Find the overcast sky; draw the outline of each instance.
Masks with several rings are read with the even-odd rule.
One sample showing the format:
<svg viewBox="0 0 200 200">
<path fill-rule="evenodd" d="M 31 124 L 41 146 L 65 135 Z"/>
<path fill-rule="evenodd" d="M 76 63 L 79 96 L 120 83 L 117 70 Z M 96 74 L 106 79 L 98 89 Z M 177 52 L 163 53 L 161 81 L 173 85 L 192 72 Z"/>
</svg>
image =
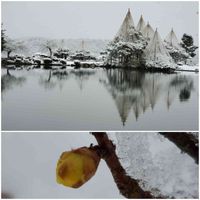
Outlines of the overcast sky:
<svg viewBox="0 0 200 200">
<path fill-rule="evenodd" d="M 169 31 L 173 27 L 179 39 L 185 33 L 191 34 L 195 39 L 196 44 L 198 40 L 198 2 L 2 2 L 2 19 L 4 27 L 7 31 L 7 35 L 14 38 L 36 36 L 52 38 L 77 38 L 112 39 L 118 30 L 129 7 L 132 13 L 135 25 L 137 24 L 141 14 L 143 14 L 145 21 L 149 21 L 153 28 L 159 27 L 158 28 L 162 38 L 166 36 Z"/>
</svg>

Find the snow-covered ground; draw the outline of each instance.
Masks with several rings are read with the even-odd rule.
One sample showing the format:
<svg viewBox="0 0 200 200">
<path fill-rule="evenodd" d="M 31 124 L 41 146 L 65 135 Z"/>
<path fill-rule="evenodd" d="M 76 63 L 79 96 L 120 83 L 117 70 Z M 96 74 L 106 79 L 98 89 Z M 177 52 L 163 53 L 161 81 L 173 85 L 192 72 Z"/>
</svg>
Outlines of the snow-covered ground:
<svg viewBox="0 0 200 200">
<path fill-rule="evenodd" d="M 17 52 L 13 52 L 14 56 L 15 54 L 27 56 L 31 56 L 36 52 L 41 52 L 42 50 L 42 53 L 49 54 L 48 49 L 42 48 L 47 41 L 49 40 L 55 42 L 58 47 L 64 48 L 68 49 L 73 52 L 82 48 L 81 45 L 81 44 L 83 40 L 81 39 L 63 39 L 65 40 L 59 39 L 54 39 L 38 37 L 25 37 L 21 38 L 15 40 L 17 41 L 23 41 L 24 44 L 27 48 L 23 50 L 21 50 Z M 84 40 L 85 46 L 85 50 L 91 51 L 94 55 L 99 55 L 100 52 L 105 50 L 107 43 L 108 45 L 109 40 L 95 39 L 86 39 Z M 7 56 L 3 51 L 2 57 L 6 57 Z"/>
<path fill-rule="evenodd" d="M 89 60 L 85 61 L 73 60 L 75 61 L 67 61 L 67 66 L 71 66 L 75 65 L 75 62 L 79 62 L 81 64 L 86 64 L 90 65 L 94 64 L 95 66 L 99 66 L 103 65 L 104 62 L 100 61 Z"/>
<path fill-rule="evenodd" d="M 191 71 L 198 72 L 199 70 L 199 66 L 193 66 L 185 65 L 181 65 L 183 66 L 178 66 L 177 71 L 181 70 L 186 71 Z"/>
</svg>

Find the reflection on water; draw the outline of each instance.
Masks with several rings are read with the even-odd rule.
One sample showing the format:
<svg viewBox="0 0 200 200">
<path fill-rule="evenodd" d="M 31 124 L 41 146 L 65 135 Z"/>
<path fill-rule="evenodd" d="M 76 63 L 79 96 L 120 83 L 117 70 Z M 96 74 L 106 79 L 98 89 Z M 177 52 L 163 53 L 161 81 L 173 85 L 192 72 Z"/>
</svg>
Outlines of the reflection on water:
<svg viewBox="0 0 200 200">
<path fill-rule="evenodd" d="M 185 75 L 173 75 L 169 78 L 170 75 L 158 74 L 153 73 L 147 74 L 140 72 L 132 71 L 128 71 L 111 69 L 107 71 L 107 81 L 103 81 L 103 83 L 113 98 L 117 107 L 120 116 L 122 121 L 123 125 L 125 125 L 126 120 L 132 108 L 136 119 L 137 120 L 140 114 L 145 113 L 145 112 L 149 106 L 153 110 L 160 97 L 164 96 L 168 110 L 178 94 L 180 102 L 189 100 L 192 89 L 194 89 L 193 84 L 193 79 Z"/>
<path fill-rule="evenodd" d="M 114 130 L 125 129 L 145 130 L 166 129 L 174 129 L 178 130 L 187 129 L 193 130 L 197 129 L 198 121 L 198 75 L 188 73 L 184 74 L 179 73 L 175 74 L 149 73 L 118 69 L 111 69 L 107 70 L 99 69 L 83 69 L 49 70 L 33 69 L 35 70 L 10 70 L 2 69 L 2 92 L 3 96 L 2 107 L 2 128 L 8 130 L 16 129 L 29 130 L 51 130 L 104 129 Z"/>
<path fill-rule="evenodd" d="M 48 77 L 42 76 L 40 76 L 39 84 L 43 87 L 48 90 L 49 88 L 49 90 L 54 88 L 56 86 L 56 82 L 53 80 L 52 79 L 52 71 L 49 71 Z"/>
<path fill-rule="evenodd" d="M 23 85 L 26 80 L 26 78 L 22 76 L 20 77 L 16 77 L 10 74 L 9 70 L 6 70 L 6 72 L 3 76 L 2 74 L 1 81 L 1 89 L 2 93 L 5 93 L 7 89 L 8 90 L 14 87 L 21 86 Z"/>
<path fill-rule="evenodd" d="M 75 79 L 78 83 L 80 89 L 83 90 L 84 86 L 84 84 L 86 81 L 87 80 L 88 80 L 90 76 L 95 74 L 95 71 L 82 70 L 80 69 L 81 70 L 76 71 L 78 70 L 73 70 L 70 72 L 74 75 Z"/>
</svg>

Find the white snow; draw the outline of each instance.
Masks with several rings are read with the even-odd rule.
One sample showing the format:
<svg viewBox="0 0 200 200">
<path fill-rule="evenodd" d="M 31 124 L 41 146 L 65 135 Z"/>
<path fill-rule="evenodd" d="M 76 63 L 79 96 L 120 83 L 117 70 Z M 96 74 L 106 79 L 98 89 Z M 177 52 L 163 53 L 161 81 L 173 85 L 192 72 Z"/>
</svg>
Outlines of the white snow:
<svg viewBox="0 0 200 200">
<path fill-rule="evenodd" d="M 157 30 L 156 28 L 156 30 L 153 37 L 150 41 L 148 45 L 144 51 L 144 56 L 146 64 L 147 67 L 151 67 L 166 68 L 175 68 L 175 66 L 176 66 L 168 52 L 164 45 L 160 36 Z"/>
<path fill-rule="evenodd" d="M 181 48 L 181 47 L 178 40 L 176 35 L 173 29 L 168 33 L 168 34 L 165 39 L 164 42 L 165 40 L 168 44 L 169 45 L 172 47 L 179 49 Z"/>
<path fill-rule="evenodd" d="M 131 14 L 130 9 L 129 9 L 121 26 L 120 27 L 120 28 L 115 38 L 120 38 L 120 41 L 127 41 L 131 38 L 130 37 L 129 38 L 130 34 L 134 34 L 135 30 L 133 19 Z"/>
<path fill-rule="evenodd" d="M 141 32 L 142 33 L 143 33 L 145 26 L 145 22 L 142 15 L 141 15 L 140 19 L 137 25 L 136 30 Z"/>
<path fill-rule="evenodd" d="M 199 64 L 199 49 L 198 49 L 195 51 L 196 55 L 195 56 L 187 60 L 187 64 L 190 65 L 194 65 L 198 66 Z"/>
<path fill-rule="evenodd" d="M 119 133 L 115 133 L 118 140 L 117 151 L 121 161 L 122 165 L 126 168 L 128 175 L 136 179 L 140 180 L 141 187 L 147 190 L 151 190 L 156 195 L 162 194 L 163 195 L 172 196 L 176 198 L 198 198 L 198 166 L 191 157 L 186 154 L 181 152 L 179 148 L 176 145 L 157 133 L 150 132 L 146 133 L 142 132 L 138 133 Z"/>
<path fill-rule="evenodd" d="M 182 65 L 180 66 L 179 67 L 178 65 L 177 70 L 190 71 L 199 72 L 199 68 L 200 67 L 196 66 Z"/>
<path fill-rule="evenodd" d="M 154 34 L 154 31 L 150 24 L 148 23 L 150 22 L 148 22 L 143 31 L 143 33 L 144 37 L 145 37 L 150 40 L 150 38 L 151 40 Z"/>
<path fill-rule="evenodd" d="M 69 66 L 74 65 L 74 61 L 68 61 L 67 59 L 67 65 L 71 65 Z"/>
</svg>

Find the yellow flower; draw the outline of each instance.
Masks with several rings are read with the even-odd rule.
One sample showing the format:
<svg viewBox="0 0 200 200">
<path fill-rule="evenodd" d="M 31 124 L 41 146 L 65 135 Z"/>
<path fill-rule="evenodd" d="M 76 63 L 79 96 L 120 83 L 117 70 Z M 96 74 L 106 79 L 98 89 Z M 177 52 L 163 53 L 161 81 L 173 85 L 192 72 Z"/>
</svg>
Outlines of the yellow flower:
<svg viewBox="0 0 200 200">
<path fill-rule="evenodd" d="M 57 182 L 65 186 L 76 188 L 80 187 L 82 185 L 90 179 L 95 173 L 97 169 L 100 160 L 100 156 L 93 150 L 89 148 L 85 147 L 83 147 L 75 150 L 64 152 L 63 152 L 58 161 L 56 171 Z"/>
</svg>

